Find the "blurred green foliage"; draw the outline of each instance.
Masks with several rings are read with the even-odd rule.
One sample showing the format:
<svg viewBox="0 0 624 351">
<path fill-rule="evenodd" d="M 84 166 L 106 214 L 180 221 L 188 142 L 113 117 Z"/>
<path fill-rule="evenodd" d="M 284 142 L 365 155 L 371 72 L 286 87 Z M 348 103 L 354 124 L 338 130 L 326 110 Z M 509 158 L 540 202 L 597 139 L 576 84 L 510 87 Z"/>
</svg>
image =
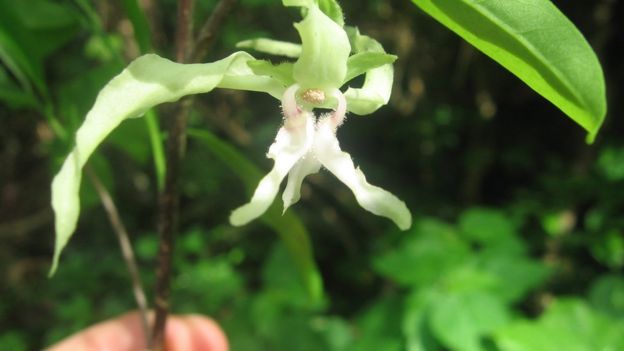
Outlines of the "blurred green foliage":
<svg viewBox="0 0 624 351">
<path fill-rule="evenodd" d="M 174 312 L 211 314 L 226 330 L 234 350 L 362 350 L 459 351 L 624 350 L 624 146 L 621 99 L 624 75 L 623 1 L 574 2 L 554 1 L 586 35 L 604 65 L 610 96 L 609 116 L 594 146 L 585 145 L 582 131 L 524 85 L 415 8 L 409 1 L 369 1 L 343 3 L 347 21 L 381 41 L 388 52 L 398 55 L 394 93 L 390 105 L 368 118 L 351 117 L 339 131 L 341 140 L 372 181 L 403 197 L 417 219 L 409 232 L 390 230 L 392 224 L 361 211 L 348 190 L 327 174 L 314 175 L 302 188 L 302 201 L 289 211 L 290 228 L 278 213 L 267 216 L 264 223 L 235 229 L 227 224 L 228 213 L 246 199 L 248 184 L 271 165 L 264 155 L 281 120 L 277 104 L 269 97 L 226 91 L 199 97 L 189 123 L 193 127 L 183 172 L 181 230 L 176 249 L 172 299 Z M 101 88 L 128 61 L 150 48 L 169 57 L 174 28 L 175 0 L 152 1 L 142 20 L 132 1 L 42 0 L 16 1 L 0 0 L 0 241 L 0 349 L 20 351 L 41 348 L 91 324 L 135 308 L 126 269 L 95 191 L 87 181 L 83 187 L 83 219 L 54 279 L 47 280 L 53 239 L 48 182 L 71 146 L 70 137 Z M 100 149 L 91 164 L 114 197 L 132 237 L 147 292 L 151 295 L 157 241 L 154 231 L 159 156 L 154 146 L 165 137 L 139 120 L 127 121 Z M 262 36 L 297 41 L 291 24 L 298 13 L 281 8 L 276 1 L 240 0 L 234 20 L 227 21 L 209 56 L 210 62 L 232 52 L 236 41 Z M 292 230 L 308 233 L 325 289 L 312 299 L 309 291 L 322 288 L 317 276 L 301 280 L 301 263 L 295 265 L 286 239 Z M 208 16 L 216 2 L 199 1 L 195 13 L 198 25 Z M 152 120 L 165 123 L 172 106 L 163 106 Z"/>
</svg>

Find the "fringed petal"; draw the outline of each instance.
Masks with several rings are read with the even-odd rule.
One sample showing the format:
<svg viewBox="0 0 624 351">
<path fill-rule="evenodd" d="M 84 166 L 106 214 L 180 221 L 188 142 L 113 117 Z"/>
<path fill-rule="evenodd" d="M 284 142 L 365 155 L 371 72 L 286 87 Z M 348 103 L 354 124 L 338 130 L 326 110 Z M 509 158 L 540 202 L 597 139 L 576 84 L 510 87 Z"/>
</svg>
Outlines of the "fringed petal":
<svg viewBox="0 0 624 351">
<path fill-rule="evenodd" d="M 274 143 L 270 147 L 267 156 L 275 161 L 273 169 L 261 180 L 252 197 L 250 202 L 233 211 L 230 217 L 230 224 L 237 226 L 241 226 L 260 216 L 266 211 L 273 201 L 279 189 L 281 182 L 298 160 L 300 159 L 310 150 L 314 135 L 314 118 L 310 113 L 304 112 L 297 118 L 303 118 L 301 127 L 283 127 L 279 130 Z"/>
</svg>

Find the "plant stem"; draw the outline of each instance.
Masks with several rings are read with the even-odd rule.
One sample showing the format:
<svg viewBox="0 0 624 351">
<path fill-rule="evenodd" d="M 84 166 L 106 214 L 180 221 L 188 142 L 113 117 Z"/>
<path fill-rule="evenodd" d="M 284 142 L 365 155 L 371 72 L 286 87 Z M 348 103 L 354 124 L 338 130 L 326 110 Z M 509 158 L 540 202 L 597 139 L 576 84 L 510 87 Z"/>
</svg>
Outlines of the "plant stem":
<svg viewBox="0 0 624 351">
<path fill-rule="evenodd" d="M 169 312 L 170 281 L 173 250 L 179 212 L 179 204 L 178 181 L 181 161 L 184 156 L 186 144 L 186 128 L 188 116 L 193 105 L 194 99 L 190 97 L 181 100 L 178 105 L 177 113 L 169 126 L 169 130 L 166 149 L 166 170 L 165 187 L 159 198 L 159 222 L 158 226 L 159 242 L 158 265 L 156 275 L 155 302 L 155 320 L 152 332 L 152 336 L 148 348 L 155 351 L 163 351 L 166 320 Z M 206 54 L 225 18 L 235 0 L 220 0 L 215 9 L 202 28 L 195 45 L 191 44 L 193 0 L 178 0 L 178 26 L 176 36 L 176 59 L 178 63 L 199 62 Z"/>
<path fill-rule="evenodd" d="M 216 6 L 208 20 L 204 23 L 200 29 L 196 40 L 194 49 L 190 57 L 191 62 L 200 62 L 205 57 L 216 37 L 225 19 L 237 0 L 220 0 Z"/>
<path fill-rule="evenodd" d="M 166 174 L 164 191 L 159 195 L 159 221 L 158 225 L 159 241 L 158 263 L 156 275 L 155 298 L 154 302 L 155 310 L 155 319 L 152 331 L 152 337 L 149 349 L 156 351 L 165 351 L 164 339 L 166 322 L 169 311 L 170 282 L 174 239 L 177 229 L 179 209 L 179 198 L 178 183 L 181 161 L 184 156 L 186 141 L 185 131 L 187 122 L 186 114 L 178 113 L 168 126 L 168 136 L 166 148 Z M 181 63 L 186 63 L 189 49 L 194 0 L 178 0 L 178 8 L 176 42 L 176 60 Z"/>
<path fill-rule="evenodd" d="M 141 281 L 138 268 L 128 233 L 122 221 L 116 206 L 110 194 L 99 178 L 90 166 L 86 164 L 85 171 L 96 190 L 110 222 L 113 230 L 118 240 L 122 253 L 123 258 L 130 274 L 134 296 L 140 312 L 142 327 L 147 340 L 149 340 L 148 308 L 146 296 Z"/>
</svg>

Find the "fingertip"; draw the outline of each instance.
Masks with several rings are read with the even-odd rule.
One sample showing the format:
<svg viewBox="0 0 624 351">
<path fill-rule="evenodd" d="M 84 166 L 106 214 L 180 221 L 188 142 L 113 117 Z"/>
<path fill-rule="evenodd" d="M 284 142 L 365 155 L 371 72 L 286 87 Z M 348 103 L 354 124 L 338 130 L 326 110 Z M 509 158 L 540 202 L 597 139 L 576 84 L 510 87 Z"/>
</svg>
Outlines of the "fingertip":
<svg viewBox="0 0 624 351">
<path fill-rule="evenodd" d="M 202 315 L 185 315 L 174 322 L 177 323 L 182 323 L 186 328 L 186 339 L 188 350 L 222 351 L 228 351 L 229 347 L 225 333 L 223 331 L 215 321 Z M 172 350 L 184 350 L 176 345 Z"/>
<path fill-rule="evenodd" d="M 168 350 L 173 351 L 194 350 L 191 339 L 190 334 L 190 329 L 186 322 L 180 317 L 171 316 L 167 319 L 167 323 L 165 333 L 165 349 Z"/>
</svg>

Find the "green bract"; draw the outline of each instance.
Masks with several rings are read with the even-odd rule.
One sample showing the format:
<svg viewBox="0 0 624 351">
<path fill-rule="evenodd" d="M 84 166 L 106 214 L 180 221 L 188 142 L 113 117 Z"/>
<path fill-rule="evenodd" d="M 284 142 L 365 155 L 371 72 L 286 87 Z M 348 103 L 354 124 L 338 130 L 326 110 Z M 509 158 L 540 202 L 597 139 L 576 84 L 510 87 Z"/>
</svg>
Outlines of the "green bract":
<svg viewBox="0 0 624 351">
<path fill-rule="evenodd" d="M 302 53 L 293 68 L 293 76 L 302 88 L 330 89 L 341 86 L 346 76 L 347 70 L 347 61 L 351 50 L 348 38 L 343 28 L 323 14 L 318 7 L 314 6 L 309 8 L 306 18 L 295 26 L 301 36 L 302 44 Z"/>
<path fill-rule="evenodd" d="M 55 214 L 56 242 L 51 274 L 56 270 L 61 252 L 75 230 L 80 210 L 79 192 L 82 168 L 98 145 L 125 119 L 138 117 L 154 106 L 162 103 L 175 101 L 186 95 L 209 92 L 215 88 L 224 88 L 264 92 L 280 100 L 286 88 L 296 83 L 297 87 L 322 89 L 335 94 L 345 82 L 360 74 L 366 74 L 365 85 L 361 88 L 348 90 L 344 96 L 349 110 L 359 114 L 371 113 L 389 100 L 392 78 L 392 65 L 395 57 L 386 54 L 377 42 L 350 29 L 349 36 L 342 27 L 342 12 L 333 0 L 323 0 L 320 7 L 315 0 L 283 0 L 286 6 L 304 6 L 305 19 L 296 25 L 302 40 L 301 45 L 266 39 L 257 39 L 240 44 L 265 52 L 299 58 L 295 63 L 285 63 L 275 66 L 266 61 L 257 60 L 245 52 L 237 52 L 224 59 L 212 63 L 200 64 L 178 64 L 152 54 L 143 56 L 134 61 L 100 91 L 94 105 L 76 134 L 75 146 L 52 183 L 52 204 Z M 385 213 L 392 209 L 376 208 L 374 203 L 365 203 L 367 209 L 374 208 L 374 213 L 380 212 Z M 361 173 L 358 184 L 368 185 Z M 335 99 L 322 104 L 336 104 Z M 400 226 L 405 227 L 408 222 L 404 219 Z M 353 46 L 355 55 L 348 57 Z M 357 187 L 356 196 L 364 190 Z M 323 12 L 329 10 L 331 18 Z M 363 203 L 360 195 L 358 202 Z"/>
<path fill-rule="evenodd" d="M 122 72 L 108 83 L 100 92 L 93 107 L 88 113 L 84 122 L 77 132 L 75 146 L 52 183 L 52 204 L 55 214 L 55 226 L 56 234 L 55 251 L 51 273 L 56 270 L 60 253 L 75 230 L 80 210 L 79 195 L 82 168 L 97 146 L 125 119 L 141 116 L 146 110 L 161 103 L 175 101 L 186 95 L 208 92 L 217 87 L 268 92 L 274 96 L 280 96 L 283 90 L 282 86 L 269 77 L 255 75 L 245 62 L 254 59 L 248 53 L 238 52 L 222 60 L 207 64 L 178 64 L 151 54 L 143 56 L 134 61 Z"/>
</svg>

